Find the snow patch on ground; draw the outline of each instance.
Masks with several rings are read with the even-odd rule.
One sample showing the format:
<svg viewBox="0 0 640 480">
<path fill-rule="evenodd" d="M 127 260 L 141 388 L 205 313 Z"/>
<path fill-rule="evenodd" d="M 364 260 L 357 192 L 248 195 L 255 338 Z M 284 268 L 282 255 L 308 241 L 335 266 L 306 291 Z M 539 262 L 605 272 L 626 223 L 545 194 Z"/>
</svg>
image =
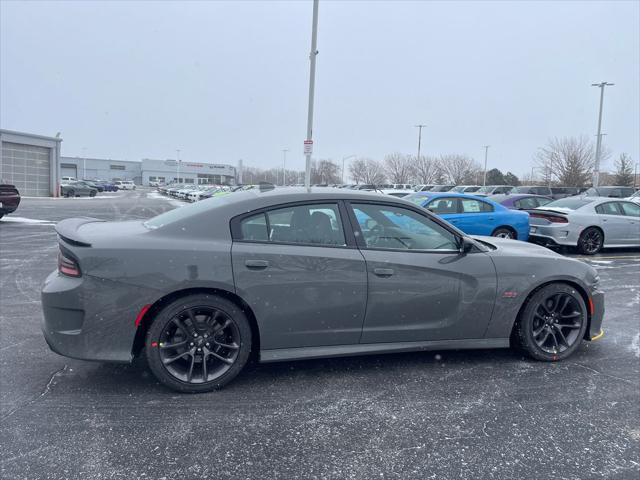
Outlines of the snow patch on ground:
<svg viewBox="0 0 640 480">
<path fill-rule="evenodd" d="M 22 217 L 8 216 L 0 220 L 0 223 L 18 223 L 34 225 L 54 225 L 57 223 L 47 220 L 43 220 L 33 219 Z"/>
</svg>

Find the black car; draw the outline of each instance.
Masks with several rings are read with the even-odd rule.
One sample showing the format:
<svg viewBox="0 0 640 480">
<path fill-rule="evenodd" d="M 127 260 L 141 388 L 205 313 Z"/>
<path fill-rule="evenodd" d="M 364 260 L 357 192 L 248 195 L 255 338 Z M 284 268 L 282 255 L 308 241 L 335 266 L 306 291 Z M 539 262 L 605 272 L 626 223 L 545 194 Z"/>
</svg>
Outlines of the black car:
<svg viewBox="0 0 640 480">
<path fill-rule="evenodd" d="M 19 192 L 15 186 L 11 184 L 0 182 L 0 219 L 6 214 L 14 212 L 17 208 L 20 202 L 21 198 Z"/>
<path fill-rule="evenodd" d="M 84 196 L 95 197 L 98 191 L 97 188 L 92 187 L 84 182 L 80 181 L 71 181 L 60 184 L 60 192 L 61 196 L 68 197 L 77 197 Z"/>
<path fill-rule="evenodd" d="M 103 192 L 106 190 L 105 189 L 104 185 L 101 184 L 91 180 L 84 180 L 83 178 L 82 182 L 91 187 L 94 188 L 99 192 Z"/>
</svg>

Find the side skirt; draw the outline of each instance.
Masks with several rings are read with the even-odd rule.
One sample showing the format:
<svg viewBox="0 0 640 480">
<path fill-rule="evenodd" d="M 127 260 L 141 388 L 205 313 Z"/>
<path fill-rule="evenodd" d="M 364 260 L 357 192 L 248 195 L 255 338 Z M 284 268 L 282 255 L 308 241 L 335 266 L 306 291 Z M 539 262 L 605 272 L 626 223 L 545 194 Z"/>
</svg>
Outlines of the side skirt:
<svg viewBox="0 0 640 480">
<path fill-rule="evenodd" d="M 260 351 L 260 362 L 265 363 L 292 360 L 298 360 L 335 357 L 391 353 L 437 350 L 476 349 L 506 348 L 510 346 L 509 338 L 499 338 L 497 339 L 481 339 L 447 340 L 428 341 L 363 344 L 309 347 L 264 350 Z"/>
</svg>

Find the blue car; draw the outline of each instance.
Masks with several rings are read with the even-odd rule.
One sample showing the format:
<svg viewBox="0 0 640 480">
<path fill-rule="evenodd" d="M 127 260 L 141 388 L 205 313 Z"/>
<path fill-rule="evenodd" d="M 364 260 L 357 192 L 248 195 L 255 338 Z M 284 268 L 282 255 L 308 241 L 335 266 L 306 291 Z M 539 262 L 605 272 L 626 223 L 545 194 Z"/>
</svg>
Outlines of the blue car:
<svg viewBox="0 0 640 480">
<path fill-rule="evenodd" d="M 522 211 L 511 210 L 499 204 L 485 198 L 476 197 L 471 195 L 448 192 L 417 192 L 403 198 L 419 205 L 438 215 L 467 234 L 508 238 L 526 241 L 529 235 L 529 214 Z"/>
</svg>

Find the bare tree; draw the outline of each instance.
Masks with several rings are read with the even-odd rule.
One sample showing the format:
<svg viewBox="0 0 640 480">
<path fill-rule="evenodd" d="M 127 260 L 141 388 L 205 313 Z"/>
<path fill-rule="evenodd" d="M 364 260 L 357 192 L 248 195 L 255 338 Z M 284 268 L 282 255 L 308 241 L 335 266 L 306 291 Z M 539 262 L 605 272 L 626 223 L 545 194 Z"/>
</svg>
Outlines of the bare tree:
<svg viewBox="0 0 640 480">
<path fill-rule="evenodd" d="M 311 184 L 334 184 L 340 182 L 339 166 L 331 160 L 313 160 L 311 168 Z"/>
<path fill-rule="evenodd" d="M 632 186 L 634 181 L 633 164 L 630 156 L 623 152 L 615 162 L 616 171 L 615 180 L 615 184 L 619 186 Z"/>
<path fill-rule="evenodd" d="M 396 152 L 385 156 L 384 163 L 384 167 L 387 177 L 391 183 L 400 184 L 408 183 L 414 174 L 413 170 L 414 170 L 411 160 L 408 156 Z"/>
<path fill-rule="evenodd" d="M 416 182 L 420 184 L 429 184 L 434 183 L 439 175 L 439 167 L 437 159 L 430 157 L 426 157 L 421 155 L 418 159 L 417 155 L 410 158 L 413 165 L 413 171 Z"/>
<path fill-rule="evenodd" d="M 567 137 L 550 139 L 545 147 L 540 148 L 536 155 L 535 160 L 540 169 L 546 184 L 550 182 L 556 178 L 562 186 L 583 187 L 590 181 L 593 171 L 595 160 L 595 150 L 592 142 L 586 136 L 581 137 Z M 601 155 L 602 164 L 610 154 L 607 150 L 603 149 Z"/>
<path fill-rule="evenodd" d="M 438 160 L 439 169 L 441 170 L 445 181 L 449 182 L 456 185 L 466 183 L 475 183 L 478 171 L 481 167 L 471 158 L 465 155 L 455 154 L 449 154 L 447 155 L 442 155 Z"/>
<path fill-rule="evenodd" d="M 366 158 L 358 158 L 349 164 L 349 170 L 351 178 L 357 183 L 373 184 L 376 185 L 384 183 L 385 181 L 384 169 L 381 163 L 375 160 Z"/>
</svg>

